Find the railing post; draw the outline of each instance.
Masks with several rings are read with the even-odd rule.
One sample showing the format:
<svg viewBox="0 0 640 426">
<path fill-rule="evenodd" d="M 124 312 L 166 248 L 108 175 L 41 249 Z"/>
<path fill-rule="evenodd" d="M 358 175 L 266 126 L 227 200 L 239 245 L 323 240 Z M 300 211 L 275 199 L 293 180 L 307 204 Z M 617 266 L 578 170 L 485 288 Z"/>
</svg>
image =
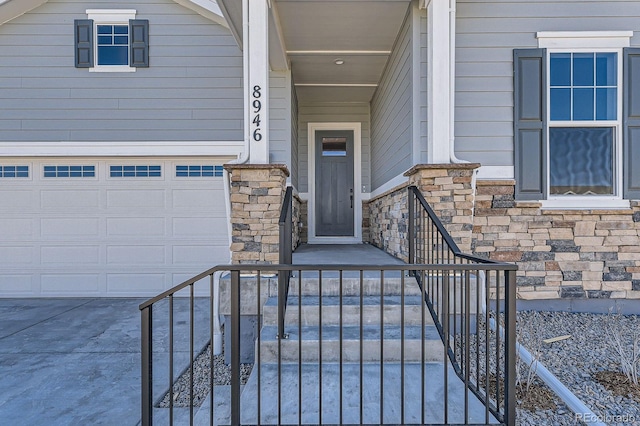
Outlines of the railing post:
<svg viewBox="0 0 640 426">
<path fill-rule="evenodd" d="M 231 362 L 231 425 L 240 425 L 240 330 L 240 271 L 231 271 L 231 299 L 230 301 L 231 307 Z"/>
<path fill-rule="evenodd" d="M 408 264 L 415 264 L 415 215 L 413 186 L 408 187 L 407 199 L 408 211 L 409 211 L 408 218 Z"/>
<path fill-rule="evenodd" d="M 516 368 L 516 292 L 515 288 L 516 280 L 516 272 L 513 270 L 505 271 L 505 323 L 506 327 L 505 338 L 505 347 L 506 353 L 505 360 L 506 364 L 505 369 L 505 393 L 504 397 L 505 401 L 505 423 L 510 426 L 514 426 L 516 418 L 516 405 L 517 403 L 515 394 Z"/>
<path fill-rule="evenodd" d="M 141 422 L 143 426 L 151 426 L 153 413 L 152 388 L 152 315 L 153 304 L 141 310 L 141 388 Z"/>
<path fill-rule="evenodd" d="M 279 221 L 279 263 L 288 265 L 292 264 L 292 188 L 288 187 L 286 191 L 283 203 L 281 217 Z M 279 270 L 278 273 L 278 332 L 277 337 L 280 339 L 285 339 L 288 337 L 285 331 L 285 318 L 290 271 Z"/>
</svg>

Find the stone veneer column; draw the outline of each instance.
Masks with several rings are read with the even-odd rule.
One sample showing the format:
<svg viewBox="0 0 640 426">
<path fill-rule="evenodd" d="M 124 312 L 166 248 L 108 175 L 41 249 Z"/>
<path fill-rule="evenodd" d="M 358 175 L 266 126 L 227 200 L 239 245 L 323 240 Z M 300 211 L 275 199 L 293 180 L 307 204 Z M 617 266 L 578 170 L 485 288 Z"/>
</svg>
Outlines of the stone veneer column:
<svg viewBox="0 0 640 426">
<path fill-rule="evenodd" d="M 276 264 L 279 260 L 279 229 L 278 224 L 280 212 L 285 192 L 286 182 L 289 172 L 286 166 L 282 164 L 228 164 L 224 166 L 231 176 L 230 200 L 231 206 L 232 240 L 231 248 L 233 264 L 252 264 L 259 263 Z"/>
<path fill-rule="evenodd" d="M 456 163 L 454 164 L 430 164 L 416 165 L 406 172 L 405 176 L 409 177 L 409 184 L 418 187 L 462 252 L 470 253 L 472 240 L 474 200 L 475 196 L 472 184 L 474 171 L 480 167 L 480 163 Z"/>
</svg>

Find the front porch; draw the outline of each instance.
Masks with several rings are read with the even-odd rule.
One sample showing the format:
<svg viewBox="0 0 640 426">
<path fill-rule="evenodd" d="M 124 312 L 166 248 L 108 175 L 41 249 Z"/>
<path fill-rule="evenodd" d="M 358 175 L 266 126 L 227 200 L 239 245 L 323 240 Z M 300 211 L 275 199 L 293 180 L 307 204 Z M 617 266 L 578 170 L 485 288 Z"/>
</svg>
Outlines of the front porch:
<svg viewBox="0 0 640 426">
<path fill-rule="evenodd" d="M 515 424 L 515 266 L 492 262 L 463 254 L 416 187 L 405 188 L 404 237 L 408 246 L 406 263 L 370 245 L 321 246 L 303 245 L 287 256 L 296 238 L 291 191 L 287 191 L 280 218 L 280 264 L 251 263 L 216 267 L 141 305 L 143 324 L 143 423 L 153 415 L 150 409 L 152 369 L 144 354 L 150 359 L 153 304 L 189 289 L 192 300 L 196 287 L 206 291 L 200 281 L 210 282 L 212 307 L 219 298 L 225 319 L 226 350 L 232 370 L 230 424 L 461 424 Z M 243 389 L 240 382 L 240 361 L 248 356 L 253 364 L 252 375 Z M 215 278 L 220 272 L 230 277 L 221 281 L 220 295 L 215 294 Z"/>
</svg>

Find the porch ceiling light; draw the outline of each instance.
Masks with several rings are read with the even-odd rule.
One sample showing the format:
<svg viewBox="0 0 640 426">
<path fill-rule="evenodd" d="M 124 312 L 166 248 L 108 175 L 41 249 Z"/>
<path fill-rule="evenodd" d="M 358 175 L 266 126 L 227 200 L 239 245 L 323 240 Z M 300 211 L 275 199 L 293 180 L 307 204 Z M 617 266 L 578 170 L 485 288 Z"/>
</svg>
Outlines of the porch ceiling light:
<svg viewBox="0 0 640 426">
<path fill-rule="evenodd" d="M 342 59 L 340 58 L 336 58 L 338 59 L 335 59 L 334 63 L 337 65 L 342 65 L 346 62 Z"/>
</svg>

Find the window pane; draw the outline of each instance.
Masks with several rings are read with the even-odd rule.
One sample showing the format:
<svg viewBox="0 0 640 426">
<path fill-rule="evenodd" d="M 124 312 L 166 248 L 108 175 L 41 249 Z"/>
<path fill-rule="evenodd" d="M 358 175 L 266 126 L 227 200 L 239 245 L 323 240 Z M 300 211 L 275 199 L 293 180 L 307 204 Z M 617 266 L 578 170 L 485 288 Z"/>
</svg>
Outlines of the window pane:
<svg viewBox="0 0 640 426">
<path fill-rule="evenodd" d="M 573 89 L 573 120 L 594 120 L 594 88 L 582 88 L 580 89 Z"/>
<path fill-rule="evenodd" d="M 347 138 L 343 137 L 322 137 L 322 156 L 347 156 Z"/>
<path fill-rule="evenodd" d="M 128 36 L 115 36 L 114 39 L 114 44 L 117 45 L 127 45 L 128 43 Z"/>
<path fill-rule="evenodd" d="M 550 86 L 571 86 L 571 54 L 550 54 Z"/>
<path fill-rule="evenodd" d="M 598 53 L 596 56 L 596 85 L 601 86 L 617 86 L 617 53 Z"/>
<path fill-rule="evenodd" d="M 571 89 L 566 88 L 552 88 L 550 91 L 550 119 L 555 121 L 562 120 L 571 120 Z"/>
<path fill-rule="evenodd" d="M 97 33 L 100 34 L 112 34 L 113 32 L 113 26 L 109 25 L 98 25 L 97 28 Z"/>
<path fill-rule="evenodd" d="M 617 120 L 617 90 L 614 88 L 596 88 L 596 120 Z"/>
<path fill-rule="evenodd" d="M 111 45 L 112 43 L 112 36 L 108 35 L 109 36 L 104 36 L 98 36 L 98 44 L 101 45 Z"/>
<path fill-rule="evenodd" d="M 594 54 L 588 53 L 577 53 L 573 55 L 573 86 L 594 86 Z"/>
<path fill-rule="evenodd" d="M 129 28 L 127 25 L 115 25 L 114 28 L 114 33 L 117 34 L 128 34 Z"/>
<path fill-rule="evenodd" d="M 613 195 L 613 128 L 549 128 L 550 179 L 550 194 L 557 195 Z"/>
<path fill-rule="evenodd" d="M 128 47 L 124 46 L 98 46 L 98 65 L 128 65 Z"/>
</svg>

